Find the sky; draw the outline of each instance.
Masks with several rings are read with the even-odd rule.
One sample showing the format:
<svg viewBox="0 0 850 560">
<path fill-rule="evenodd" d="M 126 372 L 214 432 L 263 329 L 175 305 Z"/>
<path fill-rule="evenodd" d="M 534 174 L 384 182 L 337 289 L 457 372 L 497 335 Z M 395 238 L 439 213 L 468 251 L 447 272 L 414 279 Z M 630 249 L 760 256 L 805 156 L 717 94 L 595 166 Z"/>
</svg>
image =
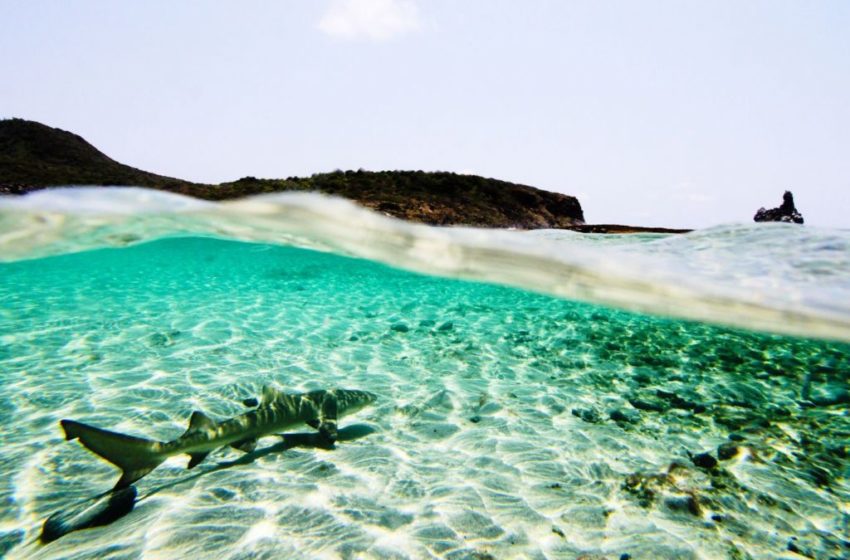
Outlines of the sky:
<svg viewBox="0 0 850 560">
<path fill-rule="evenodd" d="M 417 0 L 147 1 L 143 2 L 0 0 L 0 118 L 20 117 L 78 133 L 113 159 L 151 172 L 202 182 L 218 183 L 246 176 L 277 178 L 343 169 L 422 169 L 478 174 L 578 196 L 588 222 L 694 228 L 751 220 L 757 208 L 779 206 L 783 191 L 790 188 L 808 225 L 850 228 L 850 1 Z"/>
</svg>

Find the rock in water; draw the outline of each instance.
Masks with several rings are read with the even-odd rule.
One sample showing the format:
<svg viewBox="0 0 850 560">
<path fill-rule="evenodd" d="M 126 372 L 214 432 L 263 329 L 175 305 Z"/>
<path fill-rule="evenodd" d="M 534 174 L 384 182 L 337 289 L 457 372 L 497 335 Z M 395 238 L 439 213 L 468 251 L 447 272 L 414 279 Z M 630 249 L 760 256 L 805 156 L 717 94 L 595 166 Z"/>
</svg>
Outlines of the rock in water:
<svg viewBox="0 0 850 560">
<path fill-rule="evenodd" d="M 782 222 L 803 224 L 804 220 L 802 216 L 795 207 L 791 191 L 785 191 L 783 198 L 783 202 L 781 206 L 767 210 L 763 207 L 758 210 L 754 217 L 754 222 Z"/>
<path fill-rule="evenodd" d="M 129 513 L 134 507 L 137 494 L 136 487 L 132 486 L 109 492 L 77 504 L 66 510 L 55 513 L 48 518 L 44 523 L 40 537 L 41 543 L 48 543 L 74 531 L 109 524 Z"/>
</svg>

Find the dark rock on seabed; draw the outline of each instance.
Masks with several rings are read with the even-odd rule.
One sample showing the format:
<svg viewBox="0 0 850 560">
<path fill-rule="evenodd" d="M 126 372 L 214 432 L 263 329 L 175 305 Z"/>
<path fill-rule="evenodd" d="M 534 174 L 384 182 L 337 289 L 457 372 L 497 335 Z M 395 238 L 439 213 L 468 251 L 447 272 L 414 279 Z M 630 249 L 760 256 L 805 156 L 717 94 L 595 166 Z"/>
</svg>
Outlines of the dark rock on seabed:
<svg viewBox="0 0 850 560">
<path fill-rule="evenodd" d="M 719 460 L 728 460 L 734 457 L 738 454 L 739 449 L 737 445 L 731 442 L 727 442 L 718 446 L 717 453 Z"/>
<path fill-rule="evenodd" d="M 709 470 L 715 468 L 718 463 L 714 457 L 708 453 L 698 453 L 700 454 L 693 455 L 691 459 L 694 464 L 695 465 L 700 468 Z"/>
<path fill-rule="evenodd" d="M 549 228 L 568 229 L 589 233 L 682 233 L 688 230 L 611 225 L 586 225 L 580 203 L 575 197 L 514 183 L 484 177 L 446 172 L 404 171 L 339 171 L 282 179 L 265 179 L 250 177 L 216 185 L 196 183 L 143 171 L 114 161 L 76 134 L 23 119 L 0 120 L 0 195 L 20 195 L 47 187 L 129 185 L 161 190 L 208 200 L 232 199 L 264 193 L 295 191 L 314 191 L 347 198 L 373 210 L 401 219 L 425 224 L 530 229 Z"/>
<path fill-rule="evenodd" d="M 586 422 L 591 423 L 598 423 L 602 421 L 602 417 L 597 410 L 590 408 L 576 408 L 571 411 L 572 415 L 577 417 Z"/>
</svg>

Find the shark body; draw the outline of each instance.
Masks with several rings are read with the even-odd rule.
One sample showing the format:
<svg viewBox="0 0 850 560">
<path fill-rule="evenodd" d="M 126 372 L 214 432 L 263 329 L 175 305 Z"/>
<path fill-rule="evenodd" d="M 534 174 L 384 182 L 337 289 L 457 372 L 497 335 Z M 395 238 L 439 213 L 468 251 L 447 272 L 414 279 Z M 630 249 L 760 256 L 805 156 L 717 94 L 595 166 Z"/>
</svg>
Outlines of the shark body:
<svg viewBox="0 0 850 560">
<path fill-rule="evenodd" d="M 77 439 L 88 449 L 121 469 L 122 475 L 114 489 L 124 488 L 146 475 L 171 456 L 185 454 L 190 456 L 188 468 L 196 466 L 213 450 L 227 446 L 248 452 L 254 450 L 258 438 L 277 433 L 296 425 L 304 423 L 316 429 L 329 444 L 336 440 L 338 418 L 357 411 L 375 401 L 376 395 L 365 391 L 340 389 L 311 391 L 306 393 L 286 393 L 264 386 L 261 400 L 258 407 L 244 414 L 219 422 L 214 421 L 200 411 L 193 411 L 187 431 L 174 441 L 162 442 L 113 432 L 71 420 L 60 420 L 66 440 Z"/>
</svg>

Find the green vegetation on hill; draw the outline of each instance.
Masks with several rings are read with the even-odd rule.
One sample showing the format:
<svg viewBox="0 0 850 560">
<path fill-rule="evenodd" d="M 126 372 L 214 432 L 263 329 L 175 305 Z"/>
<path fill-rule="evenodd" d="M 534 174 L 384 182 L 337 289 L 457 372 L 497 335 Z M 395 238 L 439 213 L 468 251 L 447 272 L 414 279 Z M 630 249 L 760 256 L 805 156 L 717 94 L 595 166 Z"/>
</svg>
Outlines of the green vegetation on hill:
<svg viewBox="0 0 850 560">
<path fill-rule="evenodd" d="M 0 120 L 0 193 L 22 193 L 46 187 L 68 185 L 130 185 L 154 188 L 210 200 L 222 200 L 262 193 L 289 191 L 316 191 L 348 198 L 365 206 L 396 217 L 430 224 L 533 228 L 550 227 L 561 228 L 583 223 L 582 210 L 577 198 L 531 187 L 482 177 L 444 172 L 400 171 L 337 171 L 304 178 L 264 179 L 246 177 L 234 182 L 212 185 L 198 184 L 146 172 L 115 162 L 76 134 L 21 119 Z"/>
<path fill-rule="evenodd" d="M 115 162 L 76 134 L 23 119 L 0 120 L 0 187 L 18 187 L 25 191 L 35 187 L 62 185 L 137 185 L 157 188 L 166 188 L 187 182 L 146 172 Z"/>
<path fill-rule="evenodd" d="M 443 172 L 403 171 L 370 172 L 360 170 L 317 174 L 307 178 L 290 178 L 283 180 L 264 180 L 248 177 L 232 183 L 225 183 L 203 193 L 194 186 L 180 192 L 205 198 L 222 199 L 257 193 L 287 191 L 316 191 L 352 199 L 367 207 L 404 219 L 432 224 L 462 224 L 505 227 L 562 227 L 583 221 L 582 209 L 574 197 L 543 191 L 530 187 L 482 177 Z"/>
</svg>

